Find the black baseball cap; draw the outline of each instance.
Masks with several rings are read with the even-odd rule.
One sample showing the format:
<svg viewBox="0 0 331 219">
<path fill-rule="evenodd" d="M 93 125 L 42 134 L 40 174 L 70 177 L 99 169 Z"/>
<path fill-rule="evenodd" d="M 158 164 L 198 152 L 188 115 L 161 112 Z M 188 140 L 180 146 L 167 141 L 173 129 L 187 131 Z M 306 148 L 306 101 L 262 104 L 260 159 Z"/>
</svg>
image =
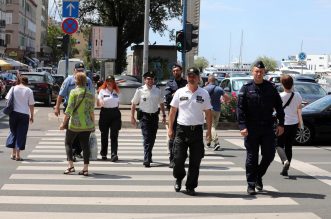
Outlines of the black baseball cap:
<svg viewBox="0 0 331 219">
<path fill-rule="evenodd" d="M 75 65 L 75 69 L 78 71 L 84 71 L 85 69 L 85 67 L 83 63 L 76 63 Z"/>
<path fill-rule="evenodd" d="M 152 71 L 147 71 L 149 72 L 145 72 L 143 75 L 144 78 L 150 77 L 151 78 L 155 78 L 155 73 Z"/>
<path fill-rule="evenodd" d="M 174 65 L 173 63 L 172 69 L 176 68 L 180 68 L 178 69 L 182 70 L 182 66 L 176 63 Z"/>
<path fill-rule="evenodd" d="M 192 74 L 194 74 L 198 76 L 200 75 L 200 73 L 198 69 L 194 67 L 190 67 L 192 68 L 188 68 L 187 73 L 187 75 Z"/>
<path fill-rule="evenodd" d="M 253 66 L 259 68 L 265 68 L 265 67 L 264 63 L 260 60 L 259 60 L 255 62 Z"/>
</svg>

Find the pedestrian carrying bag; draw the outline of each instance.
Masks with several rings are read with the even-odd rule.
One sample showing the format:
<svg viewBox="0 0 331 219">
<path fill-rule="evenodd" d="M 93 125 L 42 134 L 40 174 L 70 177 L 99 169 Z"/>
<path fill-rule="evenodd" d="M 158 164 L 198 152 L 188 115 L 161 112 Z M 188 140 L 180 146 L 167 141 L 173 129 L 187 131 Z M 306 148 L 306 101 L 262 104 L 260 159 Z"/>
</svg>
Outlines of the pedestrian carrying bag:
<svg viewBox="0 0 331 219">
<path fill-rule="evenodd" d="M 6 101 L 6 105 L 4 109 L 3 108 L 3 113 L 7 115 L 9 115 L 13 112 L 14 108 L 14 86 L 10 96 L 9 95 L 9 99 Z"/>
<path fill-rule="evenodd" d="M 82 100 L 81 98 L 81 100 L 78 104 L 77 107 L 76 105 L 72 113 L 74 113 L 78 108 L 84 99 L 85 97 L 86 91 L 86 87 L 84 93 Z M 70 117 L 66 120 L 64 120 L 63 124 L 63 128 L 66 129 L 68 129 L 69 125 L 69 123 Z"/>
</svg>

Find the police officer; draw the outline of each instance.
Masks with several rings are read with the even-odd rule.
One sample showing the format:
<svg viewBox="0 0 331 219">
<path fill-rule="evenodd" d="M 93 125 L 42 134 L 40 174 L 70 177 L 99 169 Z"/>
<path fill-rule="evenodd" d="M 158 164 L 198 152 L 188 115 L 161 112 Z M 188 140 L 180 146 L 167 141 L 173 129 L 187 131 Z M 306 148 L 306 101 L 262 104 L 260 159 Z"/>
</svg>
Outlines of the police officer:
<svg viewBox="0 0 331 219">
<path fill-rule="evenodd" d="M 152 162 L 152 151 L 155 141 L 158 127 L 159 117 L 159 105 L 162 113 L 162 121 L 165 125 L 166 117 L 164 107 L 163 98 L 161 94 L 161 90 L 154 85 L 154 80 L 155 76 L 154 72 L 147 72 L 143 74 L 144 80 L 145 85 L 137 89 L 131 102 L 131 124 L 136 127 L 136 121 L 135 117 L 136 105 L 139 104 L 139 109 L 142 113 L 142 117 L 140 120 L 143 138 L 144 152 L 144 160 L 143 165 L 146 167 L 150 167 L 150 163 Z"/>
<path fill-rule="evenodd" d="M 178 111 L 177 125 L 174 142 L 174 160 L 173 175 L 176 179 L 174 188 L 177 193 L 181 190 L 181 183 L 186 174 L 185 169 L 185 163 L 187 156 L 187 151 L 189 147 L 189 161 L 188 174 L 186 184 L 186 191 L 188 195 L 195 195 L 195 189 L 198 185 L 199 171 L 201 160 L 204 156 L 203 129 L 204 121 L 206 117 L 207 129 L 206 138 L 209 140 L 211 136 L 211 108 L 210 97 L 207 91 L 198 86 L 200 79 L 199 70 L 195 68 L 189 68 L 187 72 L 187 78 L 188 84 L 184 87 L 177 90 L 171 102 L 171 107 L 169 117 L 169 124 L 168 135 L 170 139 L 174 137 L 173 127 L 177 111 Z"/>
<path fill-rule="evenodd" d="M 61 86 L 58 97 L 57 98 L 56 104 L 54 107 L 54 114 L 57 116 L 61 115 L 60 114 L 60 106 L 62 102 L 63 98 L 64 100 L 63 106 L 64 106 L 63 112 L 65 112 L 67 105 L 69 97 L 70 91 L 74 89 L 76 86 L 75 78 L 74 77 L 77 72 L 85 72 L 85 68 L 83 63 L 76 63 L 74 69 L 73 75 L 68 76 L 64 81 Z M 79 157 L 82 158 L 81 152 L 82 150 L 80 146 L 79 145 L 79 139 L 76 139 L 73 144 L 74 151 L 74 155 Z M 94 89 L 92 81 L 87 77 L 87 87 L 92 93 L 94 96 Z"/>
<path fill-rule="evenodd" d="M 253 80 L 242 86 L 238 96 L 237 116 L 241 135 L 245 137 L 245 145 L 247 153 L 246 164 L 246 176 L 248 185 L 247 192 L 250 196 L 256 194 L 255 188 L 260 191 L 263 189 L 262 177 L 266 172 L 275 155 L 275 135 L 282 135 L 284 130 L 284 111 L 282 107 L 282 101 L 279 94 L 274 86 L 268 81 L 263 79 L 265 72 L 265 67 L 262 61 L 257 61 L 253 66 L 252 72 L 253 76 Z M 276 129 L 276 133 L 274 132 L 272 115 L 275 108 L 279 123 Z M 262 158 L 259 164 L 259 147 L 261 147 L 261 152 Z"/>
<path fill-rule="evenodd" d="M 172 67 L 172 71 L 174 79 L 167 82 L 165 89 L 165 93 L 164 100 L 168 110 L 170 110 L 170 104 L 174 94 L 177 90 L 178 89 L 183 87 L 187 84 L 187 80 L 182 77 L 182 68 L 179 64 L 174 64 Z M 174 163 L 173 162 L 173 146 L 174 142 L 173 139 L 169 139 L 168 143 L 169 155 L 169 160 L 170 162 L 168 167 L 173 168 Z M 178 113 L 177 111 L 175 118 L 173 129 L 174 134 L 175 133 L 177 121 Z"/>
</svg>

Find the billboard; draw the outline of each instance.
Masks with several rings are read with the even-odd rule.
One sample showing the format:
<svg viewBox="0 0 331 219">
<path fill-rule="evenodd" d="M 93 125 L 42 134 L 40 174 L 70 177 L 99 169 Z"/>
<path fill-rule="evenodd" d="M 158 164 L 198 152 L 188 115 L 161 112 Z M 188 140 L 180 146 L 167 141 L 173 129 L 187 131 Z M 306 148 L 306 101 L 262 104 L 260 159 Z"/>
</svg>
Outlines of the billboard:
<svg viewBox="0 0 331 219">
<path fill-rule="evenodd" d="M 95 26 L 93 27 L 92 28 L 92 58 L 100 60 L 111 59 L 116 59 L 117 57 L 117 27 L 107 27 Z"/>
</svg>

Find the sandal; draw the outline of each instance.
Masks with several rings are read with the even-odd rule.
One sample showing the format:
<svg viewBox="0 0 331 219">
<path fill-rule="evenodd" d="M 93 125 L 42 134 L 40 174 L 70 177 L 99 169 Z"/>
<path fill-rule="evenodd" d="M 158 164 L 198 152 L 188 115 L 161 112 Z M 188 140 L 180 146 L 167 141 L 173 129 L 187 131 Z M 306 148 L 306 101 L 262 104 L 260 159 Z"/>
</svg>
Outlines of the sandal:
<svg viewBox="0 0 331 219">
<path fill-rule="evenodd" d="M 15 155 L 11 155 L 10 158 L 10 159 L 15 160 L 16 160 L 16 156 Z"/>
<path fill-rule="evenodd" d="M 20 157 L 16 157 L 16 159 L 14 160 L 18 161 L 22 161 L 24 160 Z"/>
<path fill-rule="evenodd" d="M 75 168 L 74 167 L 71 167 L 67 168 L 64 172 L 64 174 L 69 174 L 73 172 L 75 172 Z"/>
<path fill-rule="evenodd" d="M 83 170 L 79 172 L 78 175 L 81 175 L 88 176 L 88 170 Z"/>
</svg>

